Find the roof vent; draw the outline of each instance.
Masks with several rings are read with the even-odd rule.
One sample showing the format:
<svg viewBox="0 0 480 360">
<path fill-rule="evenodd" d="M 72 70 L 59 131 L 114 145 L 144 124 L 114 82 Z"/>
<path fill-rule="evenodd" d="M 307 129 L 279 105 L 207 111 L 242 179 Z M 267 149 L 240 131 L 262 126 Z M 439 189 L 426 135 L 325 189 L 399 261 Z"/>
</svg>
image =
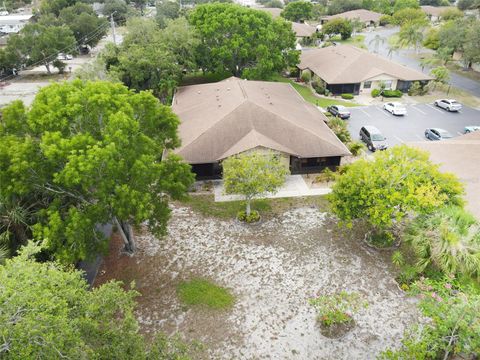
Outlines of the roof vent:
<svg viewBox="0 0 480 360">
<path fill-rule="evenodd" d="M 201 91 L 198 91 L 197 94 L 201 94 Z"/>
<path fill-rule="evenodd" d="M 270 105 L 273 105 L 273 102 L 270 102 Z"/>
<path fill-rule="evenodd" d="M 230 88 L 227 88 L 227 91 L 230 91 Z"/>
<path fill-rule="evenodd" d="M 219 109 L 222 105 L 220 104 L 218 104 Z"/>
</svg>

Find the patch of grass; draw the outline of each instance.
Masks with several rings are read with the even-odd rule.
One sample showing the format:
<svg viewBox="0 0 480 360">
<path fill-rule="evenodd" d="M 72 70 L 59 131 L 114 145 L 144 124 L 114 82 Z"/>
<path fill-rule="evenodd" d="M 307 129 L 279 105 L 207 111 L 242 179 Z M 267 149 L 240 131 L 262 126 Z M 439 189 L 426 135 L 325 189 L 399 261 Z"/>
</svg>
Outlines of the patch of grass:
<svg viewBox="0 0 480 360">
<path fill-rule="evenodd" d="M 234 302 L 234 296 L 226 289 L 216 285 L 207 280 L 197 278 L 189 281 L 180 283 L 177 288 L 178 295 L 183 302 L 188 305 L 204 305 L 213 309 L 225 309 L 231 307 Z"/>
<path fill-rule="evenodd" d="M 352 107 L 358 106 L 360 105 L 352 102 L 346 102 L 341 100 L 337 100 L 333 98 L 322 97 L 315 95 L 310 87 L 300 84 L 295 82 L 290 79 L 280 76 L 282 75 L 277 75 L 270 80 L 280 82 L 290 83 L 301 96 L 308 102 L 320 107 L 325 108 L 331 105 L 342 105 L 346 107 Z"/>
<path fill-rule="evenodd" d="M 310 197 L 286 198 L 264 199 L 253 200 L 252 204 L 252 209 L 258 211 L 263 218 L 267 219 L 280 214 L 289 209 L 304 206 L 315 206 L 322 210 L 328 210 L 328 202 L 324 196 L 308 196 Z M 190 208 L 204 216 L 222 219 L 234 219 L 239 211 L 245 210 L 245 201 L 214 202 L 214 195 L 191 195 L 188 199 L 183 201 L 183 205 L 189 206 Z"/>
<path fill-rule="evenodd" d="M 338 35 L 328 40 L 333 41 L 336 43 L 353 45 L 360 48 L 367 49 L 367 47 L 364 43 L 365 39 L 365 35 L 356 35 L 349 38 L 345 40 L 342 40 L 340 35 Z"/>
</svg>

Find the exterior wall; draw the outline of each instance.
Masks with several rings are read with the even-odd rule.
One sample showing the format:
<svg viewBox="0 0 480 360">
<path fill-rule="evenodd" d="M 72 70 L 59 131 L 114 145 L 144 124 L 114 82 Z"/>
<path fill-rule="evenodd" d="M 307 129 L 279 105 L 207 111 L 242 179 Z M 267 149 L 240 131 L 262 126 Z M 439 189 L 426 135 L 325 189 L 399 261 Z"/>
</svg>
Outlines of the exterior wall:
<svg viewBox="0 0 480 360">
<path fill-rule="evenodd" d="M 391 88 L 392 89 L 396 89 L 397 85 L 398 79 L 392 77 L 388 75 L 380 75 L 367 80 L 365 81 L 372 81 L 371 82 L 371 87 L 369 88 L 364 88 L 364 83 L 366 82 L 362 82 L 360 88 L 360 93 L 368 93 L 372 90 L 380 87 L 380 83 L 383 81 L 392 81 Z"/>
</svg>

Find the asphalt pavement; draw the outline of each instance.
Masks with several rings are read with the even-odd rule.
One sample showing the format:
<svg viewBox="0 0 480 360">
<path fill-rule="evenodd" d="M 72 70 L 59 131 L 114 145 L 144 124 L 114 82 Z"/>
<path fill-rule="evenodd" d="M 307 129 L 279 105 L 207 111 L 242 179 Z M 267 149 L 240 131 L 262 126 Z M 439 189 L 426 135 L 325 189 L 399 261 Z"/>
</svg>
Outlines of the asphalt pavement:
<svg viewBox="0 0 480 360">
<path fill-rule="evenodd" d="M 413 105 L 407 105 L 407 115 L 403 116 L 395 116 L 383 109 L 383 105 L 350 108 L 351 116 L 349 120 L 346 120 L 348 127 L 353 139 L 359 140 L 359 131 L 362 126 L 371 125 L 376 126 L 387 139 L 389 146 L 412 142 L 423 141 L 429 141 L 424 136 L 424 132 L 426 128 L 440 128 L 449 131 L 454 137 L 464 134 L 464 126 L 480 126 L 480 111 L 465 106 L 459 113 L 453 112 L 450 113 L 445 110 L 436 107 L 432 104 L 417 104 Z"/>
</svg>

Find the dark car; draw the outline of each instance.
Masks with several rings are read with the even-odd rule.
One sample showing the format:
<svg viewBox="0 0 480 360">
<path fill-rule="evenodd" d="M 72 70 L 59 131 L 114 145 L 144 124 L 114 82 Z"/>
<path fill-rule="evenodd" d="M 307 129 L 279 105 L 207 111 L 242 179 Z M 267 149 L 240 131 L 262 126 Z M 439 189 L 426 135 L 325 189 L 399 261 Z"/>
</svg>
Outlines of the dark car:
<svg viewBox="0 0 480 360">
<path fill-rule="evenodd" d="M 360 129 L 359 135 L 362 141 L 366 144 L 368 149 L 373 152 L 377 150 L 387 150 L 388 146 L 386 139 L 376 127 L 372 126 L 365 126 Z"/>
<path fill-rule="evenodd" d="M 454 137 L 447 131 L 442 129 L 436 128 L 429 128 L 425 130 L 425 137 L 430 140 L 439 140 L 448 139 Z"/>
<path fill-rule="evenodd" d="M 331 113 L 332 115 L 340 117 L 342 119 L 346 119 L 350 118 L 351 114 L 350 111 L 347 110 L 347 108 L 341 105 L 334 105 L 327 107 L 327 111 Z"/>
</svg>

